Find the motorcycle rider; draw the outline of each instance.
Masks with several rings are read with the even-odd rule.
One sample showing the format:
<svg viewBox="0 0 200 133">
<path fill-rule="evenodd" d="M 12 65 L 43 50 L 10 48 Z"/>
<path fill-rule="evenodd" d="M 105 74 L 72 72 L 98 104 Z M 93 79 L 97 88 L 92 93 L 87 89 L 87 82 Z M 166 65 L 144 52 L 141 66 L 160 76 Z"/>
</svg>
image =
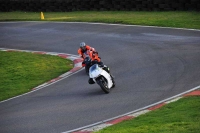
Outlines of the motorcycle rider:
<svg viewBox="0 0 200 133">
<path fill-rule="evenodd" d="M 92 47 L 88 45 L 87 46 L 85 42 L 81 42 L 80 44 L 80 48 L 78 49 L 78 53 L 84 60 L 85 56 L 84 58 L 84 53 L 87 51 L 92 51 L 97 53 L 97 51 Z M 85 65 L 84 61 L 83 63 L 82 61 L 82 67 L 86 66 Z"/>
<path fill-rule="evenodd" d="M 90 51 L 98 52 L 95 50 L 96 49 L 88 45 L 84 42 L 81 42 L 80 44 L 80 48 L 78 50 L 78 54 L 83 58 L 84 58 L 83 54 L 87 51 L 89 50 Z"/>
</svg>

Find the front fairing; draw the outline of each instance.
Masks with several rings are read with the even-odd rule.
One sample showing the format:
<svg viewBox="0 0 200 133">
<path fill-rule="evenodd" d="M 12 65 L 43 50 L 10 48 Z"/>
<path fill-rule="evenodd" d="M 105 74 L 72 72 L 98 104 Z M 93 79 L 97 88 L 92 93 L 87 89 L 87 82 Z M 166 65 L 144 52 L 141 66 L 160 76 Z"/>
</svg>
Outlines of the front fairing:
<svg viewBox="0 0 200 133">
<path fill-rule="evenodd" d="M 94 65 L 90 67 L 89 71 L 89 75 L 91 79 L 92 77 L 95 83 L 96 81 L 96 80 L 99 76 L 103 76 L 105 79 L 106 77 L 106 79 L 108 83 L 108 88 L 111 88 L 113 84 L 110 74 L 108 73 L 100 67 L 99 68 L 98 64 L 94 64 Z"/>
<path fill-rule="evenodd" d="M 90 67 L 89 72 L 90 79 L 91 78 L 96 78 L 102 73 L 103 69 L 101 68 L 96 64 L 94 64 L 94 65 Z"/>
</svg>

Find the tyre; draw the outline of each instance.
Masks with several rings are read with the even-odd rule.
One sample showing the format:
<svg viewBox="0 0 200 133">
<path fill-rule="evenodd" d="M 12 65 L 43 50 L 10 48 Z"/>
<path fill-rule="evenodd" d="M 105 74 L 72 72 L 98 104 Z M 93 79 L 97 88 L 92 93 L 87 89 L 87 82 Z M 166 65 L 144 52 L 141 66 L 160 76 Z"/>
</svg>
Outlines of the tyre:
<svg viewBox="0 0 200 133">
<path fill-rule="evenodd" d="M 103 91 L 107 94 L 110 92 L 110 89 L 108 88 L 107 81 L 104 77 L 101 77 L 101 78 L 97 80 L 97 82 L 100 86 Z"/>
<path fill-rule="evenodd" d="M 113 79 L 113 84 L 111 88 L 114 88 L 115 86 L 115 81 Z"/>
<path fill-rule="evenodd" d="M 115 86 L 115 82 L 113 77 L 111 76 L 113 84 L 111 88 L 114 88 Z"/>
</svg>

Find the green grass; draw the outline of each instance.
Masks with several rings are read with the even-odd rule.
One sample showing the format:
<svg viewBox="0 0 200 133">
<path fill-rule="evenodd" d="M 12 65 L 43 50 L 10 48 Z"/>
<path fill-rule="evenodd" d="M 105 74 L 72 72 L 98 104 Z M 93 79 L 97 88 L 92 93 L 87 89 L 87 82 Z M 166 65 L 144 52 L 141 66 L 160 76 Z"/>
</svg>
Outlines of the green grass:
<svg viewBox="0 0 200 133">
<path fill-rule="evenodd" d="M 28 92 L 33 88 L 45 82 L 57 77 L 65 72 L 70 71 L 68 70 L 72 69 L 73 65 L 72 61 L 61 58 L 57 56 L 36 54 L 23 52 L 10 52 L 0 51 L 0 101 Z"/>
<path fill-rule="evenodd" d="M 103 129 L 96 133 L 150 133 L 199 133 L 200 129 L 200 97 L 198 96 L 191 96 L 193 97 L 189 97 L 183 98 L 177 101 L 166 105 L 161 108 L 143 115 L 142 115 L 131 120 L 128 120 L 110 127 Z"/>
<path fill-rule="evenodd" d="M 76 12 L 44 12 L 44 14 L 45 20 L 41 20 L 44 21 L 52 21 L 81 22 L 92 22 L 113 23 L 127 24 L 134 25 L 142 25 L 155 26 L 170 27 L 187 28 L 200 29 L 200 12 L 185 11 L 185 12 L 178 11 L 158 12 L 150 12 L 140 11 L 142 12 L 134 11 L 82 11 L 78 11 Z M 40 21 L 40 12 L 0 12 L 0 21 Z"/>
</svg>

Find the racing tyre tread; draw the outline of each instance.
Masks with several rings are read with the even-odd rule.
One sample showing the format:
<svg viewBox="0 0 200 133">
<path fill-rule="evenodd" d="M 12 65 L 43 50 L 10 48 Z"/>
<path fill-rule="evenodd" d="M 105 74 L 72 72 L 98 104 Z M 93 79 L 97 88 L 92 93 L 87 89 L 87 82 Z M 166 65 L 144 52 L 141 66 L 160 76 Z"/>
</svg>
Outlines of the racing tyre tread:
<svg viewBox="0 0 200 133">
<path fill-rule="evenodd" d="M 98 82 L 98 83 L 103 91 L 107 94 L 110 93 L 110 89 L 109 89 L 106 87 L 105 86 L 103 83 L 104 82 L 100 80 L 102 80 L 101 78 Z"/>
</svg>

